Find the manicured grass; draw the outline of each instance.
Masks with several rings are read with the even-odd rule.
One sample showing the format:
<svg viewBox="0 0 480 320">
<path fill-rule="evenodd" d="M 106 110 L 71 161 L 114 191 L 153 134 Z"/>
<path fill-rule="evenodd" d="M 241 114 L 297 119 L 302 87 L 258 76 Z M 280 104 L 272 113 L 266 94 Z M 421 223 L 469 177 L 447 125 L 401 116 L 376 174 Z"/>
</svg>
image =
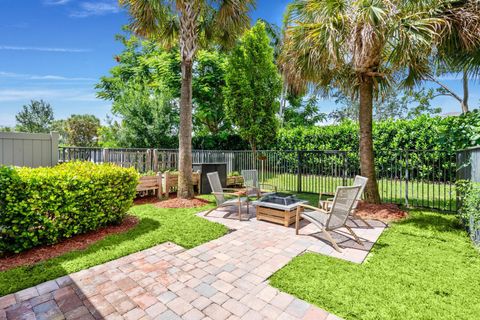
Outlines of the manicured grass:
<svg viewBox="0 0 480 320">
<path fill-rule="evenodd" d="M 382 235 L 364 264 L 360 265 L 317 254 L 305 254 L 296 258 L 271 278 L 272 285 L 346 319 L 479 319 L 480 311 L 480 254 L 473 246 L 465 233 L 458 225 L 454 216 L 424 211 L 410 211 L 410 218 L 395 224 Z"/>
<path fill-rule="evenodd" d="M 228 232 L 227 228 L 220 224 L 211 222 L 195 216 L 195 212 L 206 210 L 212 206 L 193 209 L 162 209 L 149 205 L 142 205 L 131 208 L 130 213 L 141 219 L 138 225 L 133 229 L 123 234 L 111 235 L 82 251 L 74 251 L 55 258 L 44 261 L 31 267 L 19 267 L 0 273 L 0 296 L 26 288 L 61 276 L 97 265 L 169 241 L 173 242 L 185 248 L 191 248 L 222 236 Z"/>
<path fill-rule="evenodd" d="M 404 180 L 400 180 L 378 179 L 379 192 L 383 202 L 390 202 L 405 205 L 405 195 L 408 194 L 409 204 L 414 207 L 425 207 L 448 211 L 456 211 L 456 189 L 454 184 L 450 183 L 436 183 L 427 181 L 413 180 L 409 181 L 408 185 Z M 309 175 L 302 175 L 302 192 L 309 192 L 313 193 L 326 192 L 334 192 L 337 186 L 347 185 L 353 183 L 353 178 L 349 178 L 345 181 L 340 177 L 331 176 Z M 298 178 L 296 174 L 282 173 L 284 174 L 265 173 L 263 178 L 265 183 L 276 185 L 279 190 L 296 191 L 298 186 Z"/>
</svg>

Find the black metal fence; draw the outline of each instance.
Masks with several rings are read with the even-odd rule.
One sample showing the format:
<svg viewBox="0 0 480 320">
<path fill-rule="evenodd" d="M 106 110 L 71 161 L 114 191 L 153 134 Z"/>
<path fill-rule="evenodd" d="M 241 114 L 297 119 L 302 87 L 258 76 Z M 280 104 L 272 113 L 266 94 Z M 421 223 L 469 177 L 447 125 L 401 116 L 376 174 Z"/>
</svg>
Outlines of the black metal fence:
<svg viewBox="0 0 480 320">
<path fill-rule="evenodd" d="M 332 192 L 338 186 L 352 183 L 355 175 L 360 173 L 358 152 L 331 150 L 317 151 L 281 151 L 275 150 L 259 151 L 255 154 L 251 151 L 228 151 L 194 150 L 193 155 L 193 163 L 226 163 L 228 173 L 254 168 L 259 170 L 261 181 L 275 185 L 281 190 L 302 193 Z M 382 201 L 410 206 L 430 208 L 445 211 L 455 211 L 457 207 L 455 186 L 456 172 L 456 158 L 455 153 L 439 150 L 381 150 L 376 153 L 377 178 Z M 60 148 L 59 155 L 60 161 L 69 161 L 78 159 L 96 162 L 113 162 L 121 166 L 133 166 L 142 172 L 151 170 L 155 171 L 176 170 L 178 162 L 178 151 L 157 149 L 112 149 L 90 148 L 67 148 Z"/>
<path fill-rule="evenodd" d="M 476 183 L 480 183 L 480 146 L 475 147 L 463 150 L 457 152 L 457 180 L 467 180 Z M 468 231 L 473 241 L 478 245 L 480 245 L 480 219 L 478 213 L 476 216 L 472 214 L 467 218 Z M 462 204 L 461 198 L 464 196 L 459 193 L 457 202 L 460 208 Z"/>
</svg>

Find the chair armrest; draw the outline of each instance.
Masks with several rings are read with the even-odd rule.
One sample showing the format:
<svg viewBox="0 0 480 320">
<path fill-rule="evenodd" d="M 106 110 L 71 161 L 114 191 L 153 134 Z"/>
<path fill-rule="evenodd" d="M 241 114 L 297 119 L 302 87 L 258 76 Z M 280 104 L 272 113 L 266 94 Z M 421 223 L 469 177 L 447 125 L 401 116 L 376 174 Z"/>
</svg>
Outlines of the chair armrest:
<svg viewBox="0 0 480 320">
<path fill-rule="evenodd" d="M 329 212 L 321 208 L 320 208 L 306 204 L 305 204 L 302 203 L 297 206 L 304 208 L 305 209 L 309 209 L 315 211 L 319 211 L 323 213 L 329 213 Z"/>
<path fill-rule="evenodd" d="M 231 196 L 240 198 L 241 197 L 240 195 L 235 193 L 221 192 L 212 192 L 213 195 L 218 195 Z"/>
</svg>

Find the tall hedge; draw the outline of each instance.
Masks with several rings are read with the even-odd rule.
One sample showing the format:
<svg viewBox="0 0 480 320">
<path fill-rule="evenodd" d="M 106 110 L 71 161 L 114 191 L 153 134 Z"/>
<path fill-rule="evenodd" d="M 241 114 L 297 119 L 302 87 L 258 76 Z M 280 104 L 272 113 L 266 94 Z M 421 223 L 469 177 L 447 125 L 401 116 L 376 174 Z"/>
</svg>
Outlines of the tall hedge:
<svg viewBox="0 0 480 320">
<path fill-rule="evenodd" d="M 408 149 L 423 150 L 444 150 L 455 151 L 476 144 L 480 144 L 480 113 L 478 109 L 464 115 L 444 117 L 430 117 L 425 115 L 411 120 L 392 120 L 377 122 L 373 125 L 374 147 L 376 151 L 385 150 L 404 150 Z M 278 150 L 358 150 L 358 123 L 347 121 L 337 125 L 333 125 L 309 127 L 300 127 L 292 129 L 281 129 L 276 140 L 268 147 Z"/>
<path fill-rule="evenodd" d="M 19 252 L 43 244 L 53 244 L 64 239 L 122 221 L 132 204 L 138 179 L 138 173 L 132 168 L 128 169 L 109 164 L 103 164 L 99 165 L 88 162 L 73 162 L 63 164 L 50 168 L 20 168 L 0 167 L 0 253 L 11 252 Z"/>
</svg>

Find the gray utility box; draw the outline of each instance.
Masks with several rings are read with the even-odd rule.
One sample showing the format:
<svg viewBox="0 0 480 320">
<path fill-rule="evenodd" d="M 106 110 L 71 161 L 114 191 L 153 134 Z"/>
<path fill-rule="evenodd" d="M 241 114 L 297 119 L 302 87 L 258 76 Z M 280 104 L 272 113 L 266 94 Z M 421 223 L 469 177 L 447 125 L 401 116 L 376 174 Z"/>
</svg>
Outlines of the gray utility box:
<svg viewBox="0 0 480 320">
<path fill-rule="evenodd" d="M 223 188 L 226 188 L 227 167 L 227 163 L 198 163 L 191 165 L 194 172 L 200 172 L 199 193 L 202 194 L 211 194 L 212 190 L 208 180 L 207 173 L 218 172 L 219 177 Z"/>
</svg>

